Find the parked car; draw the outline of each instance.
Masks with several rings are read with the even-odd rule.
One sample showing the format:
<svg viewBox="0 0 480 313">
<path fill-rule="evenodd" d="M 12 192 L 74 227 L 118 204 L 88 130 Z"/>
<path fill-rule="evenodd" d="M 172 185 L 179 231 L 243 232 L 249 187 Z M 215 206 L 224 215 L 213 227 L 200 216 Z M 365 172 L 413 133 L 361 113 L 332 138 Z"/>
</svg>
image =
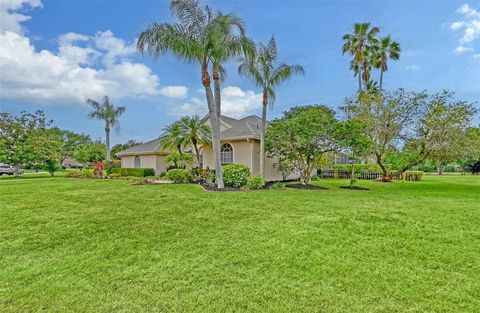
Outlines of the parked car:
<svg viewBox="0 0 480 313">
<path fill-rule="evenodd" d="M 15 172 L 15 167 L 7 164 L 1 164 L 0 162 L 0 176 L 5 174 L 6 175 L 13 175 Z M 21 174 L 23 174 L 23 170 L 20 169 L 19 172 Z"/>
</svg>

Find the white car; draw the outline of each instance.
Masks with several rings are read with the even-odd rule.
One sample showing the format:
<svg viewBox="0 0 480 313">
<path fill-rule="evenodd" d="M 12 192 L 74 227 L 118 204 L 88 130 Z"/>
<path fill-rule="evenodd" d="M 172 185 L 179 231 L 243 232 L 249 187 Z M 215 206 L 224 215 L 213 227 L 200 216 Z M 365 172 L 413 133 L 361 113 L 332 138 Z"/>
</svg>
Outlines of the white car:
<svg viewBox="0 0 480 313">
<path fill-rule="evenodd" d="M 0 162 L 0 176 L 5 174 L 6 175 L 13 175 L 15 172 L 15 167 L 7 164 L 1 164 Z M 23 174 L 23 170 L 20 169 L 19 172 L 21 174 Z"/>
</svg>

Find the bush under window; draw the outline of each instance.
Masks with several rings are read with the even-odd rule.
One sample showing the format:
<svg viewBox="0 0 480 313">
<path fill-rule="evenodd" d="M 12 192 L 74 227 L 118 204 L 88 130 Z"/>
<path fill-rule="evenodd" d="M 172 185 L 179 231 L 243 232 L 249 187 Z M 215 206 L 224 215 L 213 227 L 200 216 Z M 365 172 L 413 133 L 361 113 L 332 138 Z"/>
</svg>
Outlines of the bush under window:
<svg viewBox="0 0 480 313">
<path fill-rule="evenodd" d="M 250 175 L 250 170 L 249 166 L 241 164 L 229 164 L 224 166 L 223 167 L 223 174 L 224 184 L 227 186 L 239 188 L 244 186 L 248 183 L 248 179 Z"/>
</svg>

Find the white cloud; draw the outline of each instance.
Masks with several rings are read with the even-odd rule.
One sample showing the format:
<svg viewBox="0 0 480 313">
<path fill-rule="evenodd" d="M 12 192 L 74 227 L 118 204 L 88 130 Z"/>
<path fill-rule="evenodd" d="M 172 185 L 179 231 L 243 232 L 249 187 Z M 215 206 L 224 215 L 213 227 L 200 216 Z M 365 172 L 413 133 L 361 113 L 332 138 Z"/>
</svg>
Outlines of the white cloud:
<svg viewBox="0 0 480 313">
<path fill-rule="evenodd" d="M 221 90 L 222 108 L 222 114 L 230 117 L 239 118 L 254 114 L 259 114 L 262 106 L 262 94 L 251 91 L 244 91 L 240 88 L 236 86 L 227 86 Z M 202 116 L 208 113 L 207 104 L 205 99 L 200 100 L 199 98 L 195 97 L 179 106 L 170 109 L 168 113 L 175 116 L 194 115 L 198 115 Z"/>
<path fill-rule="evenodd" d="M 5 0 L 0 0 L 1 7 L 2 27 L 0 35 L 0 46 L 2 50 L 0 56 L 0 100 L 48 104 L 84 104 L 86 98 L 98 98 L 106 94 L 115 99 L 130 97 L 140 97 L 160 94 L 163 89 L 167 96 L 173 95 L 173 91 L 167 92 L 169 87 L 159 88 L 159 77 L 152 73 L 151 69 L 145 65 L 128 59 L 135 51 L 135 42 L 127 43 L 122 39 L 117 37 L 109 30 L 102 32 L 97 32 L 93 37 L 71 32 L 61 35 L 58 39 L 58 52 L 46 50 L 37 51 L 29 38 L 23 35 L 25 30 L 20 23 L 30 17 L 20 17 L 16 11 L 21 9 L 28 5 L 33 8 L 42 6 L 40 1 L 31 0 L 27 1 Z M 178 92 L 174 97 L 179 97 L 178 85 L 172 88 Z"/>
<path fill-rule="evenodd" d="M 474 54 L 473 53 L 472 58 L 476 60 L 480 60 L 480 53 L 476 54 Z"/>
<path fill-rule="evenodd" d="M 468 4 L 463 4 L 457 9 L 457 13 L 461 14 L 460 20 L 454 22 L 450 24 L 450 29 L 453 31 L 461 31 L 462 35 L 459 40 L 459 44 L 456 49 L 452 50 L 456 54 L 461 54 L 465 52 L 472 52 L 476 50 L 473 48 L 473 44 L 480 36 L 480 13 L 475 9 Z"/>
<path fill-rule="evenodd" d="M 466 52 L 470 52 L 474 50 L 473 48 L 461 46 L 456 47 L 453 51 L 454 53 L 458 55 L 459 54 L 465 53 Z"/>
<path fill-rule="evenodd" d="M 164 96 L 172 98 L 186 99 L 188 92 L 188 88 L 184 86 L 169 86 L 167 87 L 161 88 L 159 93 Z"/>
<path fill-rule="evenodd" d="M 416 71 L 420 69 L 419 68 L 417 65 L 407 65 L 406 68 L 408 70 Z"/>
<path fill-rule="evenodd" d="M 16 33 L 23 34 L 25 30 L 20 23 L 27 21 L 32 17 L 25 15 L 16 12 L 22 9 L 29 8 L 31 9 L 43 6 L 40 0 L 0 0 L 0 32 L 11 31 Z"/>
<path fill-rule="evenodd" d="M 450 26 L 450 29 L 453 30 L 457 30 L 464 26 L 465 22 L 461 21 L 455 21 L 457 22 L 453 22 Z"/>
</svg>

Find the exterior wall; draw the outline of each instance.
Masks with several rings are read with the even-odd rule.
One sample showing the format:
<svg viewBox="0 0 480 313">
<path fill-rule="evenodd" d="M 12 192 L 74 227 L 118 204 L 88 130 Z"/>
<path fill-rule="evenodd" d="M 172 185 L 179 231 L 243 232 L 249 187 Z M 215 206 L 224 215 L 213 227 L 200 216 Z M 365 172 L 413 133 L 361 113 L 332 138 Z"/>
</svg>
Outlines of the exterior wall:
<svg viewBox="0 0 480 313">
<path fill-rule="evenodd" d="M 228 143 L 232 145 L 233 149 L 233 163 L 249 165 L 252 174 L 259 174 L 260 166 L 259 167 L 260 160 L 260 143 L 256 140 L 244 141 L 226 142 L 221 142 L 221 144 Z M 265 167 L 265 179 L 268 181 L 278 181 L 282 180 L 282 174 L 275 168 L 276 159 L 266 158 Z M 211 147 L 205 146 L 203 149 L 203 168 L 207 168 L 214 169 L 215 167 L 213 159 L 213 152 Z M 292 173 L 287 179 L 294 179 L 299 177 L 298 173 Z"/>
<path fill-rule="evenodd" d="M 152 168 L 155 170 L 155 174 L 158 175 L 166 171 L 166 165 L 164 162 L 164 155 L 148 154 L 150 155 L 139 155 L 140 159 L 140 168 Z M 130 155 L 126 156 L 121 156 L 121 168 L 134 168 L 134 155 Z"/>
</svg>

